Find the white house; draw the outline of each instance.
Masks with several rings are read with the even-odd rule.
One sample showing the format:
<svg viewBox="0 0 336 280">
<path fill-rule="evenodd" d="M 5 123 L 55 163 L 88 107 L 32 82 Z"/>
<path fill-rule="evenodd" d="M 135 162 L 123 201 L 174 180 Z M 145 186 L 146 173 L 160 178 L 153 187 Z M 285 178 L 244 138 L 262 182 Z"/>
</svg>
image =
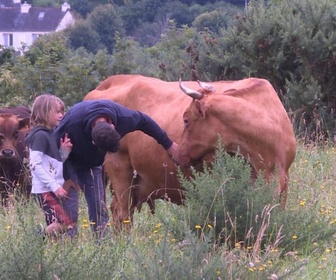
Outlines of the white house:
<svg viewBox="0 0 336 280">
<path fill-rule="evenodd" d="M 33 7 L 25 2 L 22 5 L 20 0 L 0 0 L 0 45 L 7 47 L 12 47 L 17 51 L 22 50 L 22 46 L 26 46 L 29 47 L 34 41 L 39 36 L 53 32 L 56 32 L 64 29 L 68 26 L 74 24 L 75 20 L 70 11 L 70 6 L 66 1 L 60 8 L 50 7 Z"/>
</svg>

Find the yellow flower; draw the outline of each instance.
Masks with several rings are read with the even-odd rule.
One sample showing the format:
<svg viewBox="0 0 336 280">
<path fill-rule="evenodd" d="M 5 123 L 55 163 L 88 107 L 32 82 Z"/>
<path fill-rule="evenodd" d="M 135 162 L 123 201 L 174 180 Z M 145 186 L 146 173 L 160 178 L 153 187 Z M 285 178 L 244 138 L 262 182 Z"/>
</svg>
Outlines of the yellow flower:
<svg viewBox="0 0 336 280">
<path fill-rule="evenodd" d="M 125 224 L 129 224 L 130 222 L 130 220 L 124 220 L 123 223 Z"/>
<path fill-rule="evenodd" d="M 197 229 L 201 229 L 201 226 L 200 225 L 196 225 L 195 228 Z"/>
<path fill-rule="evenodd" d="M 306 200 L 304 199 L 302 200 L 301 200 L 299 205 L 302 206 L 304 206 L 306 204 Z"/>
<path fill-rule="evenodd" d="M 7 227 L 7 230 L 10 230 L 11 228 L 11 226 L 9 224 Z"/>
<path fill-rule="evenodd" d="M 292 238 L 293 240 L 294 238 L 294 240 L 298 238 L 297 235 L 293 235 Z"/>
</svg>

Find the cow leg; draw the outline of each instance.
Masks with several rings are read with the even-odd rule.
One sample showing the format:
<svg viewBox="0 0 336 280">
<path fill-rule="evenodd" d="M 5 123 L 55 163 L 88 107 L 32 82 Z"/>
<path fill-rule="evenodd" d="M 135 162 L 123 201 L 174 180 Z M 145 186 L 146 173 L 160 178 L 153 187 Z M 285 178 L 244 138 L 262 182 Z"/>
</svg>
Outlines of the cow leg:
<svg viewBox="0 0 336 280">
<path fill-rule="evenodd" d="M 281 208 L 284 210 L 286 206 L 288 193 L 289 172 L 282 169 L 280 169 L 279 172 L 278 182 L 277 191 L 278 196 L 280 200 Z"/>
<path fill-rule="evenodd" d="M 134 211 L 134 191 L 132 186 L 134 185 L 135 175 L 133 172 L 133 168 L 127 156 L 106 155 L 108 156 L 105 159 L 104 167 L 108 176 L 110 180 L 110 188 L 113 195 L 111 206 L 113 221 L 117 229 L 119 229 L 130 224 L 132 224 Z"/>
</svg>

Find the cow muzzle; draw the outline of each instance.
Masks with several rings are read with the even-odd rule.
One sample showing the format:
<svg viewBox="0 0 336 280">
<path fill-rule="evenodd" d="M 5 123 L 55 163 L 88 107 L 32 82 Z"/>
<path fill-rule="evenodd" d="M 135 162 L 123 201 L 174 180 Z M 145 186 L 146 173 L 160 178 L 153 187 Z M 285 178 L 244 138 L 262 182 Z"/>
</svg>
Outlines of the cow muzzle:
<svg viewBox="0 0 336 280">
<path fill-rule="evenodd" d="M 15 157 L 15 151 L 12 149 L 2 149 L 0 152 L 0 157 L 8 159 Z"/>
</svg>

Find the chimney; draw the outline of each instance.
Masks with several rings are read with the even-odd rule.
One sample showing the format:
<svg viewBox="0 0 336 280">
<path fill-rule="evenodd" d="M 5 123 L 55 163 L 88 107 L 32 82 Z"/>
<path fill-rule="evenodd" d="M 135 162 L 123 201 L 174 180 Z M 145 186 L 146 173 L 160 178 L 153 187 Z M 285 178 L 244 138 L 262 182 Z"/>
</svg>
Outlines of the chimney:
<svg viewBox="0 0 336 280">
<path fill-rule="evenodd" d="M 70 10 L 70 5 L 66 2 L 65 1 L 62 5 L 62 12 L 66 12 L 69 8 Z"/>
<path fill-rule="evenodd" d="M 21 5 L 21 13 L 28 13 L 30 8 L 32 7 L 30 6 L 32 5 L 28 4 L 27 3 L 25 0 L 24 4 Z"/>
</svg>

